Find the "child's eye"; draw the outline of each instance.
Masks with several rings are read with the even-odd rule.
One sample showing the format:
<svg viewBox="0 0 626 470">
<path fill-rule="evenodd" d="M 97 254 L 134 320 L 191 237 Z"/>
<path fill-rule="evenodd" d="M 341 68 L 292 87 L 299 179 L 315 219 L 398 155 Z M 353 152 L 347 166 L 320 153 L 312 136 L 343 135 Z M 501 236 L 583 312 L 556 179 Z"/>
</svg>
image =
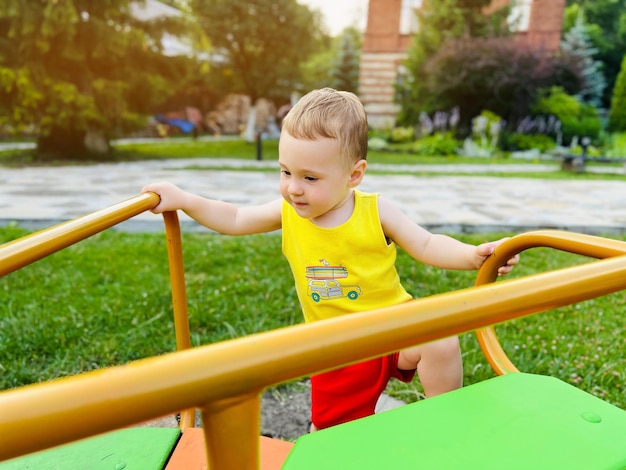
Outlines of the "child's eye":
<svg viewBox="0 0 626 470">
<path fill-rule="evenodd" d="M 305 180 L 313 182 L 313 181 L 317 181 L 319 179 L 311 176 L 307 176 L 306 175 Z"/>
<path fill-rule="evenodd" d="M 290 176 L 292 174 L 289 171 L 285 170 L 281 170 L 281 173 L 286 176 Z"/>
</svg>

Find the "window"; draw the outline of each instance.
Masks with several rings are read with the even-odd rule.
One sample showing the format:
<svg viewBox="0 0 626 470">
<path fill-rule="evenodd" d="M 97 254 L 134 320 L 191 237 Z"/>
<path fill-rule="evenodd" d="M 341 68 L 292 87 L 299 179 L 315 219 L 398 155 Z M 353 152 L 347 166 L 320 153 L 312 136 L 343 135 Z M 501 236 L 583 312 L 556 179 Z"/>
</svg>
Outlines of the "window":
<svg viewBox="0 0 626 470">
<path fill-rule="evenodd" d="M 418 29 L 418 25 L 416 13 L 417 9 L 421 8 L 422 4 L 422 0 L 402 0 L 401 9 L 400 21 L 400 25 L 399 32 L 405 35 L 415 33 Z"/>
<path fill-rule="evenodd" d="M 512 32 L 525 32 L 529 30 L 530 17 L 533 0 L 513 0 L 511 7 L 511 11 L 508 20 Z"/>
</svg>

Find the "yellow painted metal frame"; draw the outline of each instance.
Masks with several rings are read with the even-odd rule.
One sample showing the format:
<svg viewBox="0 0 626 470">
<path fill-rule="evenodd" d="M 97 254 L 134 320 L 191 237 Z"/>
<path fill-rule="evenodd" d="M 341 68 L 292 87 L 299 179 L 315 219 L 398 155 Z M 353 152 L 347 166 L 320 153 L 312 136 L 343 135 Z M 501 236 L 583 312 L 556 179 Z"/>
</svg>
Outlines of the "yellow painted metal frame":
<svg viewBox="0 0 626 470">
<path fill-rule="evenodd" d="M 494 282 L 497 277 L 497 268 L 502 265 L 512 256 L 534 247 L 547 247 L 595 258 L 607 258 L 626 254 L 626 243 L 601 237 L 580 234 L 562 231 L 543 230 L 524 234 L 514 237 L 505 244 L 501 245 L 493 256 L 488 259 L 478 274 L 475 284 L 477 286 Z M 518 368 L 512 363 L 500 345 L 493 326 L 476 330 L 477 338 L 483 353 L 493 369 L 499 375 L 514 372 L 519 372 Z"/>
<path fill-rule="evenodd" d="M 400 305 L 310 324 L 299 325 L 196 348 L 189 348 L 188 331 L 176 333 L 180 351 L 116 367 L 0 392 L 0 461 L 186 409 L 201 408 L 210 469 L 243 470 L 258 468 L 259 456 L 260 394 L 268 386 L 436 339 L 482 328 L 498 323 L 621 290 L 626 286 L 626 243 L 558 231 L 542 231 L 519 235 L 501 245 L 480 271 L 477 285 L 494 280 L 497 266 L 512 253 L 550 242 L 562 249 L 607 259 L 546 273 L 484 285 L 416 300 Z M 0 246 L 0 276 L 156 205 L 158 196 L 147 194 L 82 219 Z M 165 217 L 175 314 L 180 314 L 186 324 L 186 304 L 178 218 L 169 212 Z M 498 362 L 497 353 L 487 352 Z"/>
<path fill-rule="evenodd" d="M 27 265 L 127 220 L 156 206 L 159 202 L 159 196 L 154 193 L 145 193 L 109 207 L 29 235 L 0 246 L 0 277 L 8 274 Z M 182 249 L 182 241 L 179 220 L 176 212 L 167 212 L 163 214 L 166 234 L 176 340 L 177 350 L 191 348 Z M 190 409 L 181 412 L 180 428 L 183 429 L 194 426 L 195 410 Z"/>
</svg>

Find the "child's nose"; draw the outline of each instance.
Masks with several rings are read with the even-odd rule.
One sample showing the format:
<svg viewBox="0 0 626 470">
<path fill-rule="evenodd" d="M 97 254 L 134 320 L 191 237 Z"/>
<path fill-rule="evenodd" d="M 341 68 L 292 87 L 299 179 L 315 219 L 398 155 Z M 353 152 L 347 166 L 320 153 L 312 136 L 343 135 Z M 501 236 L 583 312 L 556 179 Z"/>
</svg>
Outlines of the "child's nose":
<svg viewBox="0 0 626 470">
<path fill-rule="evenodd" d="M 289 183 L 288 190 L 290 194 L 301 194 L 302 192 L 302 187 L 300 183 L 294 180 Z"/>
</svg>

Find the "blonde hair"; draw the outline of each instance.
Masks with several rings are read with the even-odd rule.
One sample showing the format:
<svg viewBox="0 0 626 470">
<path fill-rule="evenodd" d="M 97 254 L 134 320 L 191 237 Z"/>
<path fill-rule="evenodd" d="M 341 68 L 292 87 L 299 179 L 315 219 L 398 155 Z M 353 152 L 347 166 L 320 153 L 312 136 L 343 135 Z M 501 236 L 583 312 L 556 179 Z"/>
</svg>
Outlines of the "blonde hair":
<svg viewBox="0 0 626 470">
<path fill-rule="evenodd" d="M 336 139 L 339 143 L 341 155 L 351 164 L 361 159 L 366 159 L 368 142 L 368 129 L 367 116 L 363 105 L 353 93 L 345 91 L 340 91 L 330 88 L 325 88 L 311 91 L 302 97 L 288 113 L 282 123 L 282 129 L 296 139 L 314 140 L 321 137 Z"/>
</svg>

